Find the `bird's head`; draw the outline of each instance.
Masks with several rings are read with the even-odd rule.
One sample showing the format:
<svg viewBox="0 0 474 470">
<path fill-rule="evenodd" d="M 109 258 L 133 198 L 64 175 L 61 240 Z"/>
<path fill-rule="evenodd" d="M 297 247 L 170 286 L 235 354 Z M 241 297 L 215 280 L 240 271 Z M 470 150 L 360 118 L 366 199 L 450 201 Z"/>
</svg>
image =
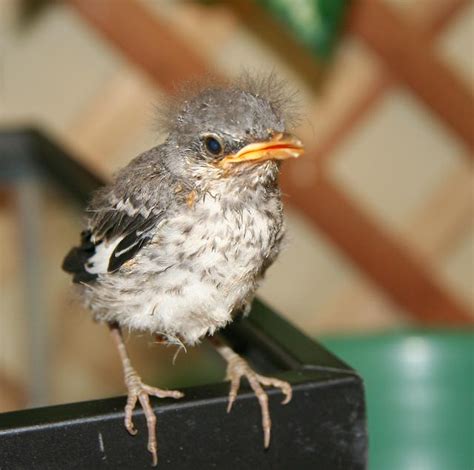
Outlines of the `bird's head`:
<svg viewBox="0 0 474 470">
<path fill-rule="evenodd" d="M 258 82 L 248 80 L 245 84 L 230 86 L 218 86 L 204 88 L 179 102 L 174 111 L 168 125 L 169 135 L 166 144 L 168 151 L 168 167 L 176 173 L 201 180 L 205 184 L 215 181 L 221 181 L 235 177 L 264 179 L 268 177 L 275 178 L 281 161 L 286 159 L 300 157 L 303 153 L 303 146 L 300 140 L 288 132 L 289 119 L 292 109 L 291 99 L 287 98 L 274 83 L 269 79 Z"/>
</svg>

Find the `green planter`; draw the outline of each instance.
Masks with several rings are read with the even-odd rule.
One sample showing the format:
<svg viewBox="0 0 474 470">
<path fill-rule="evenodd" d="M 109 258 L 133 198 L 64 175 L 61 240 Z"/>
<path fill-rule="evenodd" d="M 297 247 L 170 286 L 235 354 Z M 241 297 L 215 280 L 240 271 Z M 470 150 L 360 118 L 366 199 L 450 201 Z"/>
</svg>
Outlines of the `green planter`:
<svg viewBox="0 0 474 470">
<path fill-rule="evenodd" d="M 474 336 L 471 332 L 446 330 L 424 331 L 413 331 L 367 336 L 336 337 L 319 339 L 326 347 L 353 366 L 364 378 L 368 411 L 370 468 L 374 470 L 468 470 L 474 468 Z"/>
</svg>

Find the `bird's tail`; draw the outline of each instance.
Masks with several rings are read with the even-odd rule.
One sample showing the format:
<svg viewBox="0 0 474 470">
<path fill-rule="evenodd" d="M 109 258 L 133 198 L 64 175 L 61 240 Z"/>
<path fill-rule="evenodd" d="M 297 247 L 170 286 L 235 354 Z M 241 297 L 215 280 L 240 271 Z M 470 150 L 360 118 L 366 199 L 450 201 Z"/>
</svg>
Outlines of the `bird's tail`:
<svg viewBox="0 0 474 470">
<path fill-rule="evenodd" d="M 63 270 L 73 275 L 73 283 L 89 283 L 97 279 L 97 274 L 90 273 L 86 269 L 88 261 L 95 253 L 95 246 L 91 239 L 91 232 L 88 230 L 81 232 L 81 245 L 71 249 L 64 259 L 62 266 Z"/>
</svg>

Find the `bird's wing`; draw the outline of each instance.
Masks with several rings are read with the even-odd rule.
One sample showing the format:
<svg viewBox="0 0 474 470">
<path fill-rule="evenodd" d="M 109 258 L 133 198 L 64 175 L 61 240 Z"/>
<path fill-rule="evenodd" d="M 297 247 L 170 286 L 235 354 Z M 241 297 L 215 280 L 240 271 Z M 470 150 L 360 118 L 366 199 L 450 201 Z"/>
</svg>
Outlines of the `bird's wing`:
<svg viewBox="0 0 474 470">
<path fill-rule="evenodd" d="M 97 279 L 98 275 L 116 271 L 127 261 L 133 258 L 150 240 L 155 232 L 157 226 L 164 217 L 164 211 L 149 209 L 138 201 L 130 198 L 122 199 L 116 199 L 111 195 L 108 204 L 102 207 L 92 207 L 93 212 L 88 229 L 81 233 L 81 245 L 72 249 L 65 258 L 63 264 L 63 269 L 73 274 L 73 281 L 77 283 L 89 283 Z"/>
</svg>

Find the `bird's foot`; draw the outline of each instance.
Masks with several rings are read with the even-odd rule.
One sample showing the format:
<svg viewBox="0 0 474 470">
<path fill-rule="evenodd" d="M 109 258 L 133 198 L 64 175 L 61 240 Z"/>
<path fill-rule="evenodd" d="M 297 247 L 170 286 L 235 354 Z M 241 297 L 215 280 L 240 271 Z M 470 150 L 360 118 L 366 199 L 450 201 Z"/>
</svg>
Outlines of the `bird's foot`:
<svg viewBox="0 0 474 470">
<path fill-rule="evenodd" d="M 227 412 L 229 413 L 236 398 L 242 376 L 246 377 L 260 404 L 262 417 L 262 425 L 264 437 L 264 447 L 268 448 L 270 443 L 271 423 L 268 402 L 268 397 L 262 386 L 271 386 L 279 388 L 285 396 L 282 404 L 286 404 L 291 400 L 292 394 L 292 389 L 290 383 L 275 378 L 263 376 L 255 372 L 243 358 L 234 353 L 229 359 L 228 357 L 227 378 L 231 383 Z"/>
<path fill-rule="evenodd" d="M 172 390 L 165 390 L 150 386 L 143 383 L 140 377 L 132 367 L 125 373 L 125 381 L 128 391 L 127 403 L 125 407 L 125 426 L 128 432 L 132 435 L 136 435 L 137 431 L 132 420 L 132 414 L 138 400 L 143 408 L 146 419 L 148 431 L 148 450 L 152 455 L 153 462 L 152 465 L 156 466 L 158 462 L 157 450 L 156 423 L 156 417 L 149 400 L 150 395 L 160 398 L 170 397 L 178 399 L 184 396 L 183 392 Z"/>
</svg>

